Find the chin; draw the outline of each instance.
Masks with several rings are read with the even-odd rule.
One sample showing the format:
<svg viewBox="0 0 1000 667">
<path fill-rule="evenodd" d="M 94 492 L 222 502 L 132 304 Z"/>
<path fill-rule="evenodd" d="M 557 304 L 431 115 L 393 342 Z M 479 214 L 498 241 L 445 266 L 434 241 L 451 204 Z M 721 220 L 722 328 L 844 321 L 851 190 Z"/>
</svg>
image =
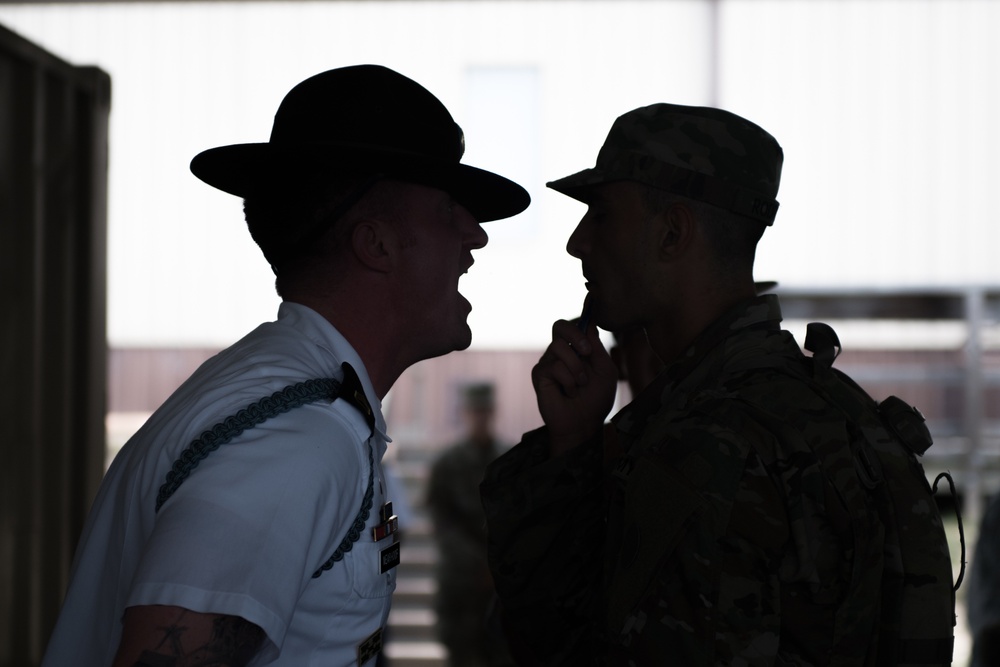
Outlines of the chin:
<svg viewBox="0 0 1000 667">
<path fill-rule="evenodd" d="M 471 345 L 472 339 L 472 333 L 468 325 L 464 325 L 463 330 L 459 331 L 454 331 L 452 335 L 446 339 L 442 336 L 439 340 L 440 345 L 423 358 L 430 358 L 442 356 L 457 351 L 465 350 Z"/>
<path fill-rule="evenodd" d="M 472 333 L 467 324 L 462 335 L 456 338 L 454 350 L 458 351 L 467 349 L 471 345 L 472 339 Z"/>
</svg>

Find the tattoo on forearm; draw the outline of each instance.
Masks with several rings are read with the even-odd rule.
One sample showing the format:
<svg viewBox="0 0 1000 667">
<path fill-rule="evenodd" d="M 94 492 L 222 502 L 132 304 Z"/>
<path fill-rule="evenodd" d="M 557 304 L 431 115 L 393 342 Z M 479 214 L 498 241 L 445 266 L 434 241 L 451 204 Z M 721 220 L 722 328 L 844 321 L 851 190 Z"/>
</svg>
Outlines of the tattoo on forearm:
<svg viewBox="0 0 1000 667">
<path fill-rule="evenodd" d="M 181 623 L 186 611 L 171 625 L 158 628 L 164 635 L 154 650 L 143 652 L 134 667 L 240 667 L 247 664 L 254 656 L 262 644 L 265 634 L 259 627 L 239 617 L 231 616 L 220 616 L 214 619 L 212 637 L 203 645 L 185 651 L 183 640 L 184 633 L 190 629 Z"/>
</svg>

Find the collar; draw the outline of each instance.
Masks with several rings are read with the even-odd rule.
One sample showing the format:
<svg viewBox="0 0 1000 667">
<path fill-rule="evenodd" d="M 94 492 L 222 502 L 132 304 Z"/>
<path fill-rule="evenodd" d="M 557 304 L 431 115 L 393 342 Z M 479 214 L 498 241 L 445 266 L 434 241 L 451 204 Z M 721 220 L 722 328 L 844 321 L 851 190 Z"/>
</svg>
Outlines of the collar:
<svg viewBox="0 0 1000 667">
<path fill-rule="evenodd" d="M 782 317 L 777 295 L 764 295 L 740 301 L 724 313 L 698 335 L 688 348 L 675 360 L 669 364 L 659 376 L 612 419 L 618 429 L 626 433 L 637 435 L 641 432 L 644 420 L 638 419 L 638 415 L 651 415 L 664 405 L 664 397 L 673 395 L 705 361 L 707 356 L 737 332 L 754 329 L 765 330 L 778 330 Z"/>
<path fill-rule="evenodd" d="M 363 361 L 354 348 L 332 323 L 312 309 L 304 305 L 292 302 L 284 301 L 279 305 L 278 320 L 283 324 L 293 327 L 323 351 L 325 357 L 329 357 L 330 367 L 325 367 L 316 371 L 325 376 L 350 384 L 353 395 L 351 403 L 359 407 L 365 420 L 373 430 L 387 442 L 391 443 L 382 411 L 382 403 L 378 398 Z M 344 363 L 353 369 L 356 379 L 345 376 Z"/>
</svg>

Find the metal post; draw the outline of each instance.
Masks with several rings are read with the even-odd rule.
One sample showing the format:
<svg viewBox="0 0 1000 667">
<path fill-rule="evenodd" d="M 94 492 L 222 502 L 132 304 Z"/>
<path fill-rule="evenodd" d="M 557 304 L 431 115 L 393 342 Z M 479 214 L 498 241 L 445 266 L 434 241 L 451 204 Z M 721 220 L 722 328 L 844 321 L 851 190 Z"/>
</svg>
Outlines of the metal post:
<svg viewBox="0 0 1000 667">
<path fill-rule="evenodd" d="M 965 312 L 967 335 L 964 353 L 965 398 L 964 403 L 963 425 L 967 440 L 965 479 L 966 498 L 963 510 L 966 525 L 976 531 L 983 511 L 983 494 L 981 468 L 985 458 L 983 450 L 983 421 L 984 395 L 982 364 L 982 332 L 985 308 L 985 296 L 983 288 L 967 288 L 965 295 Z"/>
</svg>

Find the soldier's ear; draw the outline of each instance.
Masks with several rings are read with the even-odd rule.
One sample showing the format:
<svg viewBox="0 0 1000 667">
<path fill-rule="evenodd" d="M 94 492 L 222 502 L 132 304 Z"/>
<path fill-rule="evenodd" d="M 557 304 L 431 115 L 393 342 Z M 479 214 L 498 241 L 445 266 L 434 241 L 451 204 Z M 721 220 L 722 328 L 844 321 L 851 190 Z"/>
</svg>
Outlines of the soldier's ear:
<svg viewBox="0 0 1000 667">
<path fill-rule="evenodd" d="M 692 244 L 697 232 L 696 226 L 697 222 L 690 207 L 684 201 L 673 201 L 659 214 L 660 220 L 658 239 L 659 251 L 664 258 L 676 258 L 686 254 Z"/>
</svg>

